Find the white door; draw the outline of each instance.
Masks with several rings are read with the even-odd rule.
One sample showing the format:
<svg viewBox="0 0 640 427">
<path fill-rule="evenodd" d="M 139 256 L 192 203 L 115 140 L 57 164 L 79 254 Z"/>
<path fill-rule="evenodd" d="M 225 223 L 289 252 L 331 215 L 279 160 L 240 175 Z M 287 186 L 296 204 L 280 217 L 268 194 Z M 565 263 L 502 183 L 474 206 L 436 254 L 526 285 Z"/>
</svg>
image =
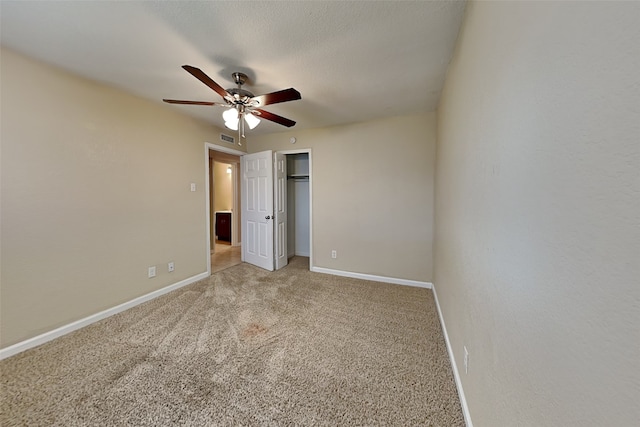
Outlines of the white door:
<svg viewBox="0 0 640 427">
<path fill-rule="evenodd" d="M 270 271 L 274 271 L 274 257 L 273 224 L 274 220 L 273 199 L 273 171 L 272 150 L 242 156 L 241 168 L 242 178 L 242 246 L 244 261 Z"/>
<path fill-rule="evenodd" d="M 275 161 L 274 165 L 275 173 L 274 201 L 275 205 L 275 269 L 277 270 L 287 265 L 288 259 L 287 238 L 287 166 L 286 155 L 279 153 L 275 153 Z"/>
</svg>

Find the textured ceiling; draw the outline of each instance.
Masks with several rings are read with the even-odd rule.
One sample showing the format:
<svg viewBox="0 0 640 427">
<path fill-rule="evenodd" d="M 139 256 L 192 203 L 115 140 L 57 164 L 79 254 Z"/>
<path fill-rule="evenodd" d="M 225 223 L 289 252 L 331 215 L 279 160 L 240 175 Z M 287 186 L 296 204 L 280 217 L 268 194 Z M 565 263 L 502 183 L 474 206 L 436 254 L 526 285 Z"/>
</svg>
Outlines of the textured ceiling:
<svg viewBox="0 0 640 427">
<path fill-rule="evenodd" d="M 436 107 L 462 19 L 465 3 L 461 1 L 423 1 L 335 2 L 313 1 L 279 2 L 50 2 L 1 1 L 1 44 L 19 52 L 160 103 L 162 98 L 221 101 L 219 96 L 181 68 L 185 63 L 200 68 L 224 88 L 234 87 L 230 76 L 233 71 L 244 71 L 251 79 L 246 87 L 256 95 L 292 87 L 301 92 L 302 100 L 264 107 L 269 111 L 297 121 L 296 128 L 314 128 L 406 114 L 415 111 L 433 111 Z M 220 109 L 214 107 L 164 105 L 221 126 Z M 287 128 L 264 120 L 252 133 L 280 132 Z"/>
</svg>

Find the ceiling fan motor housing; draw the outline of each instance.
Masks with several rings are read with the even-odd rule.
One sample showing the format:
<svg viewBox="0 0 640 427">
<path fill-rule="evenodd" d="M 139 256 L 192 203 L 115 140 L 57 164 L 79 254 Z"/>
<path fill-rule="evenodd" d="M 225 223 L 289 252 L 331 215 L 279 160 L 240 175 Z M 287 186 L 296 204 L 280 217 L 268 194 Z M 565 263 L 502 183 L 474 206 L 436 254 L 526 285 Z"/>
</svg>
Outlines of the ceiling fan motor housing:
<svg viewBox="0 0 640 427">
<path fill-rule="evenodd" d="M 235 99 L 241 99 L 245 97 L 252 98 L 255 96 L 249 91 L 241 88 L 229 88 L 231 89 L 226 89 L 228 93 L 232 95 Z"/>
<path fill-rule="evenodd" d="M 254 97 L 254 94 L 247 90 L 241 88 L 241 86 L 247 82 L 248 78 L 246 74 L 239 72 L 232 73 L 232 77 L 234 81 L 238 86 L 237 88 L 226 89 L 228 93 L 232 95 L 234 99 L 234 104 L 246 104 L 249 100 L 249 99 Z"/>
</svg>

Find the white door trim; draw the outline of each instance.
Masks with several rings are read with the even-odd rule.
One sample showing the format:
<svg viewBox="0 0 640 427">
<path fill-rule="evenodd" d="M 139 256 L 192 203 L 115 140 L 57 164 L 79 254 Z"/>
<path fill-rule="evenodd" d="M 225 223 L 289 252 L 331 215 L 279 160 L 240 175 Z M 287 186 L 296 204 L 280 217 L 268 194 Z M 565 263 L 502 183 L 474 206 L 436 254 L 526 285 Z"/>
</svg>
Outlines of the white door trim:
<svg viewBox="0 0 640 427">
<path fill-rule="evenodd" d="M 211 219 L 210 204 L 210 179 L 209 156 L 209 150 L 212 150 L 234 155 L 236 155 L 240 157 L 248 153 L 211 143 L 205 141 L 204 145 L 205 157 L 205 187 L 206 231 L 206 238 L 207 242 L 206 247 L 207 271 L 208 275 L 211 275 L 211 228 L 210 223 Z M 234 166 L 233 189 L 233 208 L 234 212 L 239 212 L 239 205 L 240 201 L 237 196 L 237 181 L 235 178 L 236 169 Z M 233 217 L 232 236 L 232 243 L 237 244 L 237 220 Z"/>
<path fill-rule="evenodd" d="M 310 257 L 309 255 L 310 269 L 312 272 L 315 267 L 314 261 L 313 238 L 313 173 L 312 148 L 307 148 L 305 149 L 298 149 L 284 150 L 276 151 L 276 153 L 285 154 L 283 155 L 292 154 L 298 154 L 307 153 L 309 158 L 309 241 Z"/>
</svg>

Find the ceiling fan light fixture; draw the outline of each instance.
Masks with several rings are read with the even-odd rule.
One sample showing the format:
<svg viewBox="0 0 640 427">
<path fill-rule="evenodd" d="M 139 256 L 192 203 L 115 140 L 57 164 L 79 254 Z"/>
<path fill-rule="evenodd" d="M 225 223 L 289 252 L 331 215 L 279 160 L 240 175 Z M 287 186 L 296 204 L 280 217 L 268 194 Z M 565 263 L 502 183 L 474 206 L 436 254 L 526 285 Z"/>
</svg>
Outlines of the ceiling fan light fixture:
<svg viewBox="0 0 640 427">
<path fill-rule="evenodd" d="M 229 122 L 238 121 L 238 111 L 234 108 L 230 108 L 226 110 L 225 110 L 222 115 L 225 121 L 225 122 Z"/>
<path fill-rule="evenodd" d="M 225 126 L 230 129 L 236 131 L 238 130 L 238 126 L 239 122 L 237 119 L 234 121 L 225 121 Z"/>
<path fill-rule="evenodd" d="M 226 110 L 225 110 L 222 115 L 224 120 L 225 120 L 225 126 L 230 129 L 233 130 L 238 130 L 239 119 L 238 116 L 238 112 L 235 108 L 231 108 Z"/>
<path fill-rule="evenodd" d="M 260 119 L 254 115 L 248 112 L 245 112 L 244 117 L 244 118 L 250 129 L 254 129 L 260 122 Z"/>
</svg>

